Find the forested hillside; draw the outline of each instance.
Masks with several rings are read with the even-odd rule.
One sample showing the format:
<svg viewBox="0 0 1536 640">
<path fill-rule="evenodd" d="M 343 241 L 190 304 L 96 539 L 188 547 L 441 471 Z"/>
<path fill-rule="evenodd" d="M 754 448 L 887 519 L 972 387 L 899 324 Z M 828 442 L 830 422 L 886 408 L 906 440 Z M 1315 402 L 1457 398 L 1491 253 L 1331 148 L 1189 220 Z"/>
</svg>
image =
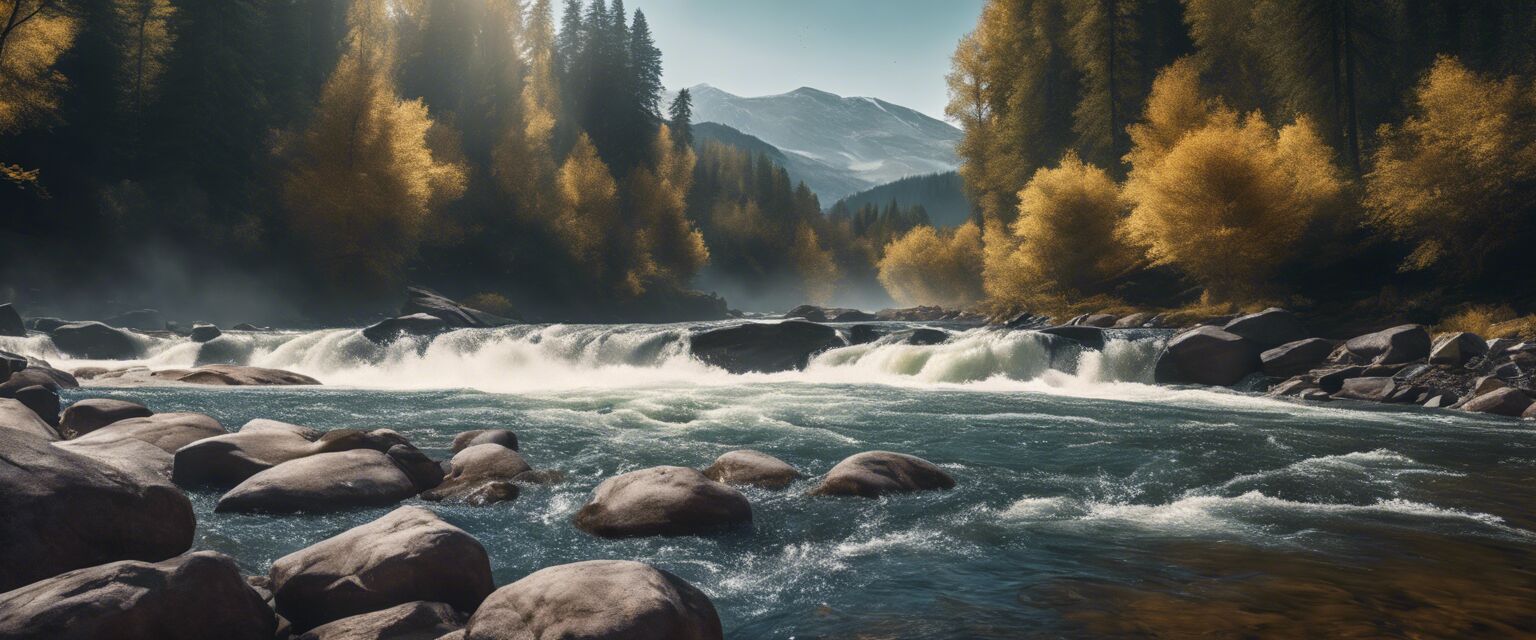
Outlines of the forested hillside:
<svg viewBox="0 0 1536 640">
<path fill-rule="evenodd" d="M 893 201 L 908 207 L 922 206 L 931 224 L 941 227 L 951 227 L 963 224 L 972 218 L 973 208 L 966 195 L 963 181 L 957 172 L 944 172 L 905 178 L 856 193 L 834 203 L 833 209 L 841 208 L 855 210 L 871 205 L 884 206 Z"/>
</svg>

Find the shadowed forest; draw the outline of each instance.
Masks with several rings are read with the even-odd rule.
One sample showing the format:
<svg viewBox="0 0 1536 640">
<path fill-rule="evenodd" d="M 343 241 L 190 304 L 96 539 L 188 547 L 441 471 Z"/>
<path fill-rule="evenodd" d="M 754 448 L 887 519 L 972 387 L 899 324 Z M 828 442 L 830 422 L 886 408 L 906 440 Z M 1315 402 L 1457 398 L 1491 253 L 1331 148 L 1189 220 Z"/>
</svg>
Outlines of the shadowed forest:
<svg viewBox="0 0 1536 640">
<path fill-rule="evenodd" d="M 329 1 L 7 0 L 0 3 L 0 160 L 4 297 L 56 309 L 128 308 L 190 297 L 242 317 L 343 322 L 393 306 L 404 284 L 425 284 L 502 314 L 557 320 L 670 320 L 721 316 L 727 302 L 695 290 L 703 273 L 775 299 L 826 304 L 881 290 L 898 304 L 976 307 L 992 315 L 1126 308 L 1208 311 L 1274 304 L 1335 313 L 1406 314 L 1431 322 L 1456 310 L 1498 321 L 1531 311 L 1528 243 L 1536 229 L 1536 5 L 1525 3 L 1184 0 L 993 0 L 954 54 L 948 114 L 965 132 L 958 151 L 972 220 L 959 227 L 933 225 L 923 207 L 893 200 L 830 209 L 765 155 L 712 140 L 694 142 L 688 92 L 663 105 L 662 54 L 643 13 L 606 0 Z"/>
</svg>

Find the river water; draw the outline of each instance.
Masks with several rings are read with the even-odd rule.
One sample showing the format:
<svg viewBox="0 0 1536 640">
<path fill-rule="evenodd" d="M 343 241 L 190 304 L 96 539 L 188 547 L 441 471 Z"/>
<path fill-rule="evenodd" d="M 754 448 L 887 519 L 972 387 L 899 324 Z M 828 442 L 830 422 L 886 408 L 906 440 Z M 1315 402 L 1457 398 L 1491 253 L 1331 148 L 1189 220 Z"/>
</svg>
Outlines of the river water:
<svg viewBox="0 0 1536 640">
<path fill-rule="evenodd" d="M 1146 331 L 1121 333 L 1100 352 L 1079 352 L 1030 333 L 967 328 L 942 345 L 873 344 L 822 353 L 803 373 L 729 375 L 687 356 L 688 326 L 551 326 L 463 331 L 376 348 L 352 329 L 233 337 L 243 361 L 307 373 L 327 383 L 315 388 L 219 388 L 155 385 L 94 386 L 66 393 L 66 400 L 105 396 L 137 400 L 157 410 L 207 412 L 232 429 L 252 418 L 272 418 L 321 428 L 395 428 L 434 457 L 446 457 L 454 433 L 474 428 L 513 428 L 531 465 L 566 472 L 565 484 L 525 490 L 517 501 L 480 508 L 422 503 L 479 538 L 489 552 L 499 585 L 551 564 L 602 558 L 640 559 L 676 573 L 711 596 L 731 638 L 1273 637 L 1518 637 L 1536 633 L 1536 429 L 1514 420 L 1348 403 L 1303 404 L 1225 390 L 1159 387 L 1145 383 L 1164 336 Z M 755 514 L 752 528 L 717 536 L 604 541 L 576 530 L 569 522 L 598 482 L 619 473 L 661 464 L 704 467 L 722 452 L 755 448 L 789 461 L 809 476 L 786 491 L 746 490 Z M 217 494 L 193 493 L 200 524 L 196 546 L 232 554 L 249 572 L 264 572 L 275 558 L 387 513 L 386 509 L 278 517 L 212 513 Z M 959 482 L 954 490 L 868 500 L 806 497 L 814 478 L 848 455 L 873 448 L 911 453 L 940 464 Z M 150 367 L 189 366 L 199 346 L 179 339 L 147 339 Z M 62 360 L 43 336 L 0 343 L 0 348 L 46 357 L 62 368 L 98 363 Z"/>
</svg>

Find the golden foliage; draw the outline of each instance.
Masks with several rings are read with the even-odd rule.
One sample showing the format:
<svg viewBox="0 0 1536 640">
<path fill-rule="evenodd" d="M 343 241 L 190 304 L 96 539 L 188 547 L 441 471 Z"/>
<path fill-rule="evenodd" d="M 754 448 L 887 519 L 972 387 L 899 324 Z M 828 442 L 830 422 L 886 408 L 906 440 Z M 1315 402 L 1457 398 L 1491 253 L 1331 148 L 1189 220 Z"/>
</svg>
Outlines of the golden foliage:
<svg viewBox="0 0 1536 640">
<path fill-rule="evenodd" d="M 1231 300 L 1263 294 L 1285 263 L 1296 259 L 1305 237 L 1317 225 L 1332 222 L 1347 185 L 1332 161 L 1333 153 L 1306 118 L 1275 131 L 1257 112 L 1240 121 L 1218 102 L 1200 98 L 1198 82 L 1191 67 L 1176 64 L 1160 76 L 1147 106 L 1148 122 L 1131 130 L 1136 146 L 1127 156 L 1133 167 L 1124 190 L 1134 206 L 1123 227 L 1128 240 L 1145 248 L 1154 264 L 1174 265 L 1202 285 L 1213 300 Z"/>
<path fill-rule="evenodd" d="M 652 144 L 651 155 L 654 164 L 637 168 L 627 180 L 627 194 L 631 213 L 639 230 L 636 235 L 634 252 L 639 263 L 630 269 L 630 279 L 642 282 L 649 280 L 662 280 L 678 286 L 685 285 L 709 260 L 709 251 L 700 232 L 686 215 L 686 198 L 692 183 L 696 158 L 693 149 L 674 145 L 669 127 L 662 125 Z"/>
<path fill-rule="evenodd" d="M 982 231 L 973 221 L 950 231 L 941 232 L 930 226 L 919 226 L 885 246 L 884 256 L 879 262 L 878 279 L 894 300 L 901 305 L 937 305 L 949 308 L 967 307 L 982 298 Z"/>
<path fill-rule="evenodd" d="M 841 275 L 832 253 L 822 246 L 816 230 L 803 223 L 797 226 L 793 243 L 790 249 L 791 261 L 800 277 L 805 289 L 805 296 L 809 303 L 824 305 L 830 303 Z"/>
<path fill-rule="evenodd" d="M 500 294 L 492 292 L 483 292 L 472 295 L 462 301 L 465 306 L 505 317 L 515 317 L 516 311 L 509 299 Z"/>
<path fill-rule="evenodd" d="M 1101 293 L 1104 281 L 1124 270 L 1131 262 L 1130 253 L 1117 234 L 1117 226 L 1126 207 L 1118 185 L 1100 168 L 1084 163 L 1070 151 L 1057 168 L 1039 169 L 1019 195 L 1021 213 L 1010 228 L 1017 248 L 1005 258 L 1015 262 L 1015 266 L 997 270 L 1014 280 L 994 284 L 992 288 L 1007 298 L 1030 298 L 1030 294 L 1078 297 Z"/>
<path fill-rule="evenodd" d="M 1512 308 L 1506 305 L 1470 305 L 1442 319 L 1435 327 L 1436 332 L 1454 332 L 1461 331 L 1473 333 L 1485 338 L 1510 338 L 1526 340 L 1536 339 L 1536 315 L 1519 316 Z"/>
<path fill-rule="evenodd" d="M 1397 127 L 1383 126 L 1373 169 L 1366 177 L 1366 206 L 1372 222 L 1415 247 L 1402 268 L 1419 269 L 1440 264 L 1459 275 L 1475 277 L 1484 273 L 1487 263 L 1507 251 L 1523 251 L 1528 236 L 1513 231 L 1530 228 L 1536 200 L 1536 83 L 1511 76 L 1501 80 L 1474 74 L 1453 58 L 1440 58 L 1422 80 L 1415 93 L 1416 112 Z"/>
<path fill-rule="evenodd" d="M 620 225 L 617 184 L 588 136 L 582 133 L 559 171 L 557 179 L 560 207 L 553 220 L 553 229 L 562 242 L 568 254 L 591 273 L 592 277 L 600 277 L 608 267 L 608 247 L 611 234 L 621 233 Z"/>
<path fill-rule="evenodd" d="M 348 47 L 323 90 L 313 121 L 299 142 L 299 153 L 288 175 L 284 190 L 291 224 L 338 287 L 361 293 L 356 287 L 367 285 L 387 292 L 418 245 L 426 219 L 436 209 L 460 195 L 465 188 L 465 168 L 433 156 L 427 137 L 433 125 L 425 106 L 418 100 L 405 101 L 398 98 L 391 76 L 394 41 L 383 3 L 355 0 L 350 8 Z"/>
<path fill-rule="evenodd" d="M 123 80 L 119 85 L 124 95 L 124 101 L 131 112 L 141 115 L 150 102 L 164 68 L 165 57 L 172 51 L 173 39 L 170 22 L 177 10 L 169 0 L 116 0 L 113 7 L 114 13 L 124 40 L 119 72 Z"/>
<path fill-rule="evenodd" d="M 549 0 L 538 0 L 531 8 L 523 34 L 526 39 L 528 62 L 524 77 L 518 80 L 522 85 L 519 114 L 520 122 L 509 123 L 493 151 L 492 173 L 503 190 L 513 198 L 521 215 L 533 219 L 546 219 L 554 215 L 556 206 L 545 195 L 554 193 L 555 165 L 552 142 L 557 122 L 556 114 L 560 102 L 554 67 L 554 28 Z"/>
<path fill-rule="evenodd" d="M 16 15 L 16 21 L 0 33 L 0 134 L 12 133 L 56 110 L 58 93 L 66 83 L 65 77 L 52 68 L 60 55 L 70 47 L 77 33 L 77 20 L 58 8 L 58 3 L 45 0 L 0 0 L 0 15 Z"/>
</svg>

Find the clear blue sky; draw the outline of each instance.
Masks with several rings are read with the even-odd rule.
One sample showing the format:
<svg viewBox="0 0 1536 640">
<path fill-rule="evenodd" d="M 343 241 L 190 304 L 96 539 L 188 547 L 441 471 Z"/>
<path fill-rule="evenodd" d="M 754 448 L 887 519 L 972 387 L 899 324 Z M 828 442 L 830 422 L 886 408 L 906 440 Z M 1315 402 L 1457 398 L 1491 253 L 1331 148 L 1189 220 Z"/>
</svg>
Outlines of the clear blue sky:
<svg viewBox="0 0 1536 640">
<path fill-rule="evenodd" d="M 751 96 L 783 93 L 805 85 L 846 96 L 874 96 L 942 118 L 947 97 L 944 79 L 957 39 L 974 28 L 984 0 L 625 0 L 626 11 L 643 10 L 662 49 L 666 86 L 673 90 L 705 82 L 737 95 Z"/>
</svg>

